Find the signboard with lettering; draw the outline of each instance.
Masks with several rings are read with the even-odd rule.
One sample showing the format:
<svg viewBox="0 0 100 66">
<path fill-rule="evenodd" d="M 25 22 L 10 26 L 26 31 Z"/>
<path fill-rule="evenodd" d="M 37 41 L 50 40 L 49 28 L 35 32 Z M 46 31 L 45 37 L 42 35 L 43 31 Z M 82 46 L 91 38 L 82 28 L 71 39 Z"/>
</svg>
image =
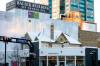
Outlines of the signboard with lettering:
<svg viewBox="0 0 100 66">
<path fill-rule="evenodd" d="M 33 3 L 24 1 L 12 1 L 6 4 L 6 9 L 7 11 L 12 9 L 15 8 L 23 9 L 28 10 L 40 12 L 45 13 L 49 13 L 49 6 L 40 4 Z"/>
</svg>

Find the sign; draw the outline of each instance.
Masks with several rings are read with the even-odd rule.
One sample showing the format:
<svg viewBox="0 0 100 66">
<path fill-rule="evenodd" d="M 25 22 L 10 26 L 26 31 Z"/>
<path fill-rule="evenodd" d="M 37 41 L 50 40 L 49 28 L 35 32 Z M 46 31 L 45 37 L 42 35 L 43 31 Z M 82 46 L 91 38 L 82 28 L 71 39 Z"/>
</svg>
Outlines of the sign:
<svg viewBox="0 0 100 66">
<path fill-rule="evenodd" d="M 16 6 L 15 1 L 12 1 L 6 4 L 6 9 L 7 11 L 12 9 L 15 8 L 15 4 Z"/>
<path fill-rule="evenodd" d="M 41 48 L 39 53 L 41 57 L 42 56 L 62 56 L 60 55 L 65 56 L 85 56 L 85 48 L 80 47 L 78 48 L 61 48 L 63 49 L 59 48 L 61 49 L 57 48 L 50 48 L 46 49 L 48 48 L 44 49 L 46 48 Z"/>
<path fill-rule="evenodd" d="M 23 9 L 28 10 L 40 12 L 45 13 L 49 13 L 49 6 L 45 5 L 38 4 L 24 1 L 12 1 L 8 3 L 7 4 L 6 9 L 7 11 L 12 9 L 15 8 Z"/>
<path fill-rule="evenodd" d="M 25 50 L 20 50 L 19 53 L 20 57 L 29 57 L 29 49 L 23 49 Z"/>
<path fill-rule="evenodd" d="M 32 18 L 39 19 L 39 13 L 37 12 L 28 12 L 28 18 Z"/>
</svg>

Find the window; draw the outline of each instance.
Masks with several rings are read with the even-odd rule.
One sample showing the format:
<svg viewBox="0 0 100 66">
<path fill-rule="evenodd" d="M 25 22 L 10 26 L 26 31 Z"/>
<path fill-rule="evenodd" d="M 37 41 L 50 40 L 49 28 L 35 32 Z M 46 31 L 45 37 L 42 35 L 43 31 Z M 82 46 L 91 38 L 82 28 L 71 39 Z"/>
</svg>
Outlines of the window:
<svg viewBox="0 0 100 66">
<path fill-rule="evenodd" d="M 42 66 L 47 66 L 47 57 L 46 56 L 42 56 L 41 58 L 40 56 L 40 61 L 39 65 Z"/>
<path fill-rule="evenodd" d="M 49 56 L 48 59 L 48 66 L 56 66 L 57 64 L 57 57 L 55 56 Z"/>
<path fill-rule="evenodd" d="M 74 56 L 67 56 L 66 59 L 66 66 L 75 66 L 75 60 Z"/>
<path fill-rule="evenodd" d="M 76 59 L 76 66 L 84 66 L 84 62 L 85 60 L 83 56 L 77 56 Z"/>
</svg>

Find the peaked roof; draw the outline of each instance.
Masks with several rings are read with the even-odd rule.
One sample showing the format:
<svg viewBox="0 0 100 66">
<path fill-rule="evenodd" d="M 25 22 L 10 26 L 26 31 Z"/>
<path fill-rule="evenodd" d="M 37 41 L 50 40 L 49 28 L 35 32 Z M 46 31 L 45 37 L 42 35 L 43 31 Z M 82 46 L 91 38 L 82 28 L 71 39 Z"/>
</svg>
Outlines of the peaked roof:
<svg viewBox="0 0 100 66">
<path fill-rule="evenodd" d="M 25 34 L 26 38 L 28 38 L 32 40 L 33 43 L 36 37 L 37 35 L 38 37 L 39 32 L 28 32 Z"/>
<path fill-rule="evenodd" d="M 63 34 L 64 36 L 68 41 L 70 44 L 74 44 L 75 45 L 75 44 L 82 44 L 77 40 L 71 37 L 69 35 L 65 34 L 63 32 L 60 31 L 56 31 L 56 30 L 54 31 L 54 39 L 52 39 L 50 38 L 50 35 L 49 35 L 50 33 L 48 33 L 48 31 L 47 32 L 46 31 L 43 31 L 39 33 L 39 32 L 36 32 L 36 33 L 30 33 L 29 31 L 28 34 L 30 37 L 32 41 L 35 41 L 36 37 L 39 41 L 44 41 L 44 42 L 55 42 L 59 38 L 59 36 L 61 36 Z M 45 32 L 45 33 L 44 33 Z"/>
<path fill-rule="evenodd" d="M 48 35 L 48 34 L 43 33 L 45 32 L 40 32 L 38 36 L 35 37 L 37 37 L 39 41 L 50 42 L 55 42 L 55 41 L 51 39 Z"/>
<path fill-rule="evenodd" d="M 62 35 L 60 34 L 63 34 L 69 42 L 71 44 L 81 44 L 79 41 L 73 38 L 68 35 L 63 33 L 64 32 L 59 31 L 55 31 L 54 35 L 54 39 L 56 42 L 57 38 L 60 38 L 58 37 Z"/>
<path fill-rule="evenodd" d="M 82 44 L 77 40 L 75 40 L 75 39 L 71 37 L 66 34 L 64 34 L 67 39 L 68 40 L 70 44 Z"/>
</svg>

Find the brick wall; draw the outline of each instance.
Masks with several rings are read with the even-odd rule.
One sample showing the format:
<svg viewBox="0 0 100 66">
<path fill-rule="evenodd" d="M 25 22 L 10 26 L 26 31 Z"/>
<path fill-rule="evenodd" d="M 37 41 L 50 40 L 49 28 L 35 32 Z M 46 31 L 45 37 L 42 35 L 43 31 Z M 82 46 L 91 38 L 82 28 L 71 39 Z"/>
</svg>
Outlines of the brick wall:
<svg viewBox="0 0 100 66">
<path fill-rule="evenodd" d="M 80 30 L 82 31 L 79 31 L 79 40 L 82 44 L 82 46 L 87 46 L 100 47 L 100 33 L 96 32 L 84 31 Z"/>
</svg>

